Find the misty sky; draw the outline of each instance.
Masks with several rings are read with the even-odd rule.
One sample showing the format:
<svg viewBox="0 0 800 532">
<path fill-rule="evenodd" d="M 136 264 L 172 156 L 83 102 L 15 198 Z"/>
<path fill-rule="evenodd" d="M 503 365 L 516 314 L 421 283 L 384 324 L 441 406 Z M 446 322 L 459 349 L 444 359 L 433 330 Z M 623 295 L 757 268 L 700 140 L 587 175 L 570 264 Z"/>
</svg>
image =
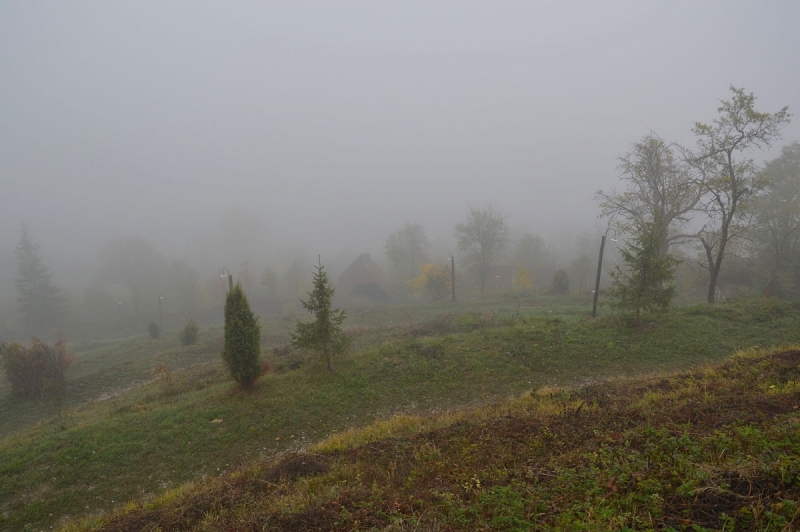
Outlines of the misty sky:
<svg viewBox="0 0 800 532">
<path fill-rule="evenodd" d="M 800 110 L 800 4 L 796 2 L 665 1 L 413 2 L 142 2 L 138 2 L 0 1 L 0 282 L 7 284 L 22 221 L 28 224 L 54 271 L 60 255 L 83 253 L 95 258 L 98 246 L 110 238 L 133 234 L 151 239 L 169 256 L 179 256 L 232 209 L 244 209 L 265 223 L 268 247 L 298 244 L 311 253 L 342 248 L 381 255 L 384 238 L 407 221 L 423 223 L 432 238 L 451 235 L 454 223 L 464 218 L 468 205 L 492 204 L 509 215 L 509 223 L 545 233 L 566 227 L 578 230 L 598 225 L 594 191 L 615 184 L 617 157 L 651 129 L 667 140 L 692 144 L 692 123 L 712 120 L 731 83 L 756 93 L 761 111 Z M 800 138 L 800 119 L 784 130 L 784 144 Z M 778 153 L 753 154 L 759 162 Z"/>
</svg>

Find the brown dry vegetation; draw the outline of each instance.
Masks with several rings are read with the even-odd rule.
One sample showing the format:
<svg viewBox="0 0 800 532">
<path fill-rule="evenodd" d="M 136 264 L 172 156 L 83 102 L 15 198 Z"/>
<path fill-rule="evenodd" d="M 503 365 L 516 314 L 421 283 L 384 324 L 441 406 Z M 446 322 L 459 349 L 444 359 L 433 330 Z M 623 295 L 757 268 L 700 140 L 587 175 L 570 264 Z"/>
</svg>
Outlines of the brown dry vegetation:
<svg viewBox="0 0 800 532">
<path fill-rule="evenodd" d="M 369 435 L 389 431 L 386 427 L 340 435 L 304 452 L 287 454 L 275 462 L 263 462 L 202 484 L 189 485 L 151 501 L 130 504 L 125 510 L 68 528 L 110 531 L 133 530 L 531 530 L 799 530 L 800 518 L 800 350 L 784 349 L 772 353 L 741 353 L 725 363 L 678 374 L 641 379 L 609 381 L 570 391 L 544 389 L 507 402 L 433 418 L 398 418 L 393 437 L 379 439 Z"/>
</svg>

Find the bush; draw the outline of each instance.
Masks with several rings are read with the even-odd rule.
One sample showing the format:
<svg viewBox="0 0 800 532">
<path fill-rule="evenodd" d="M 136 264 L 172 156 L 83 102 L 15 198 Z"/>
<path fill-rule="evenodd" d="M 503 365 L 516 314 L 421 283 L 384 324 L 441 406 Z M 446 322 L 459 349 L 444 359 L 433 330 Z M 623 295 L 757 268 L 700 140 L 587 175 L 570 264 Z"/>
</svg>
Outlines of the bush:
<svg viewBox="0 0 800 532">
<path fill-rule="evenodd" d="M 154 339 L 159 338 L 161 332 L 160 329 L 159 325 L 153 321 L 150 321 L 148 325 L 148 330 L 150 337 Z"/>
<path fill-rule="evenodd" d="M 65 339 L 60 339 L 51 346 L 35 338 L 31 338 L 31 347 L 26 347 L 18 343 L 14 343 L 7 345 L 0 345 L 0 364 L 15 393 L 22 396 L 40 395 L 43 399 L 47 392 L 63 393 L 66 389 L 65 373 L 75 360 L 75 355 L 67 352 Z"/>
<path fill-rule="evenodd" d="M 233 379 L 243 388 L 249 387 L 261 373 L 261 367 L 259 363 L 260 349 L 260 326 L 257 318 L 251 310 L 245 294 L 239 282 L 227 295 L 224 312 L 225 320 L 224 343 L 222 357 Z"/>
<path fill-rule="evenodd" d="M 558 269 L 554 274 L 551 288 L 550 293 L 554 295 L 566 295 L 569 290 L 569 278 L 566 270 L 562 269 Z"/>
<path fill-rule="evenodd" d="M 419 297 L 423 294 L 427 294 L 434 300 L 440 300 L 445 298 L 451 294 L 451 266 L 448 264 L 434 264 L 432 263 L 419 266 L 420 275 L 404 283 L 410 287 L 415 297 Z"/>
<path fill-rule="evenodd" d="M 179 338 L 183 346 L 194 345 L 197 341 L 199 334 L 199 327 L 196 322 L 191 318 L 186 324 L 179 335 Z"/>
</svg>

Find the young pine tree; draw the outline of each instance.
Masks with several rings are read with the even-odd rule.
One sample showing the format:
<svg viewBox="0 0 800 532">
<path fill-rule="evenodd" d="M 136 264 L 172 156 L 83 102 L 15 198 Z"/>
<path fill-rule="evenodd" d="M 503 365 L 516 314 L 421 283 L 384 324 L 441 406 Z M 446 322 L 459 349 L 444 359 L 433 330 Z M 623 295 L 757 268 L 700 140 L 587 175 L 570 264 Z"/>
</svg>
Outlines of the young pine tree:
<svg viewBox="0 0 800 532">
<path fill-rule="evenodd" d="M 260 373 L 259 361 L 260 351 L 260 326 L 257 318 L 251 310 L 245 294 L 238 281 L 235 287 L 227 294 L 224 313 L 225 317 L 224 343 L 222 357 L 233 379 L 243 388 L 247 388 L 253 383 Z"/>
<path fill-rule="evenodd" d="M 641 325 L 641 313 L 667 308 L 674 295 L 675 288 L 672 282 L 677 260 L 668 254 L 665 258 L 660 256 L 660 240 L 656 231 L 650 230 L 638 235 L 620 251 L 625 265 L 624 270 L 617 265 L 610 273 L 613 280 L 610 290 L 610 296 L 615 300 L 611 305 L 617 308 L 633 310 L 637 325 Z"/>
<path fill-rule="evenodd" d="M 179 338 L 183 346 L 194 345 L 197 341 L 199 335 L 200 329 L 197 323 L 191 318 L 186 324 L 179 335 Z"/>
<path fill-rule="evenodd" d="M 307 323 L 297 322 L 295 333 L 291 334 L 293 346 L 305 350 L 311 350 L 320 353 L 325 359 L 328 369 L 331 370 L 331 358 L 344 352 L 350 344 L 351 338 L 343 334 L 341 326 L 345 318 L 345 311 L 338 309 L 331 309 L 332 300 L 335 290 L 330 284 L 324 268 L 320 262 L 313 277 L 313 287 L 306 302 L 301 300 L 303 307 L 315 317 L 315 321 Z"/>
</svg>

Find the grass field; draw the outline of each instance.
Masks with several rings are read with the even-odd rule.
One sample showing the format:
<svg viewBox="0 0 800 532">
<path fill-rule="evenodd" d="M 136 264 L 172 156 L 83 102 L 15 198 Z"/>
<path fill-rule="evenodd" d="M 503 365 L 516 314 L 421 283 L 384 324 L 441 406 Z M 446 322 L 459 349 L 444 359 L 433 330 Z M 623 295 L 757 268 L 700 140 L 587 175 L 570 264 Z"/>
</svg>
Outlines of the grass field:
<svg viewBox="0 0 800 532">
<path fill-rule="evenodd" d="M 219 325 L 202 329 L 199 345 L 188 349 L 182 349 L 175 333 L 153 341 L 146 333 L 130 337 L 69 344 L 69 349 L 77 355 L 76 363 L 69 370 L 70 392 L 62 398 L 62 409 L 68 409 L 92 401 L 112 399 L 122 392 L 152 381 L 152 370 L 162 364 L 174 373 L 205 364 L 219 364 L 222 310 Z M 545 296 L 536 299 L 473 301 L 461 303 L 454 307 L 448 303 L 405 305 L 375 305 L 350 308 L 346 325 L 359 339 L 358 346 L 381 339 L 384 331 L 396 326 L 423 323 L 455 310 L 460 313 L 479 312 L 490 313 L 495 317 L 547 315 L 556 312 L 565 319 L 576 319 L 587 315 L 590 309 L 588 296 L 572 296 L 568 298 L 549 298 Z M 5 379 L 0 378 L 0 439 L 39 422 L 57 415 L 58 408 L 53 397 L 43 401 L 20 400 L 10 394 Z M 289 340 L 289 331 L 293 330 L 295 319 L 266 319 L 262 317 L 262 352 L 267 358 L 274 348 L 286 345 Z"/>
<path fill-rule="evenodd" d="M 174 339 L 133 338 L 85 347 L 68 379 L 81 390 L 69 395 L 75 406 L 52 418 L 52 405 L 36 405 L 5 397 L 2 402 L 3 438 L 0 442 L 0 530 L 44 529 L 78 516 L 107 512 L 133 499 L 146 499 L 187 482 L 218 477 L 249 463 L 270 458 L 288 450 L 307 449 L 326 438 L 397 416 L 439 413 L 490 403 L 548 386 L 575 386 L 611 377 L 678 370 L 725 359 L 738 349 L 800 343 L 800 304 L 762 301 L 737 302 L 715 307 L 700 306 L 677 309 L 637 330 L 612 319 L 583 320 L 589 310 L 586 298 L 570 299 L 562 306 L 557 299 L 540 298 L 534 301 L 495 300 L 456 305 L 417 305 L 352 309 L 348 325 L 355 338 L 353 349 L 328 372 L 319 361 L 281 350 L 292 322 L 276 320 L 264 323 L 264 349 L 276 371 L 261 378 L 253 393 L 237 393 L 218 364 L 221 330 L 205 330 L 200 345 L 183 348 Z M 150 374 L 159 363 L 172 371 L 171 382 Z"/>
<path fill-rule="evenodd" d="M 173 490 L 149 502 L 132 503 L 111 515 L 73 524 L 68 530 L 218 530 L 483 530 L 624 531 L 797 530 L 800 518 L 800 350 L 788 349 L 771 352 L 750 351 L 724 363 L 677 374 L 601 383 L 570 391 L 547 389 L 476 409 L 434 417 L 400 417 L 323 441 L 303 452 L 285 454 L 277 460 L 260 462 L 211 480 Z"/>
</svg>

